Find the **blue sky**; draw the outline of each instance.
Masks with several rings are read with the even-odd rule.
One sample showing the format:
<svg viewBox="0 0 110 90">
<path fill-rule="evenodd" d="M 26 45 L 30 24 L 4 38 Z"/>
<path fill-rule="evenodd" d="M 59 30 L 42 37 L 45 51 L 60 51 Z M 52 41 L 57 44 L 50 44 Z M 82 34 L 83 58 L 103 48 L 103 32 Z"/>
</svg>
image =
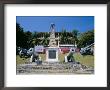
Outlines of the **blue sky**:
<svg viewBox="0 0 110 90">
<path fill-rule="evenodd" d="M 93 30 L 94 28 L 94 16 L 17 16 L 16 18 L 16 22 L 20 24 L 20 26 L 25 30 L 23 31 L 28 31 L 35 32 L 33 31 L 42 32 L 48 32 L 50 31 L 50 27 L 51 23 L 54 23 L 55 25 L 55 30 L 56 32 L 60 32 L 62 29 L 66 29 L 67 31 L 71 31 L 75 29 L 78 30 L 80 31 L 78 32 L 84 32 L 89 30 Z"/>
</svg>

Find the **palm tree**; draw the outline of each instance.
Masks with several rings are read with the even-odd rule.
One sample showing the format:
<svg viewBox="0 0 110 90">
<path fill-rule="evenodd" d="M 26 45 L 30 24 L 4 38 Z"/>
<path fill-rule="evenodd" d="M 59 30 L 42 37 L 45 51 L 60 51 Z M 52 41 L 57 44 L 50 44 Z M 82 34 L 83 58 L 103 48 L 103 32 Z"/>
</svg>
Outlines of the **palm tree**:
<svg viewBox="0 0 110 90">
<path fill-rule="evenodd" d="M 48 36 L 49 38 L 49 33 L 45 32 L 44 35 L 42 42 L 42 45 L 47 46 L 49 43 Z"/>
<path fill-rule="evenodd" d="M 68 32 L 65 31 L 67 30 L 62 30 L 60 37 L 60 43 L 63 44 L 70 44 L 71 42 L 70 33 Z"/>
<path fill-rule="evenodd" d="M 79 31 L 77 30 L 73 30 L 72 33 L 72 40 L 74 43 L 74 45 L 78 43 L 78 39 Z"/>
<path fill-rule="evenodd" d="M 31 48 L 32 47 L 36 45 L 40 45 L 41 42 L 39 38 L 40 34 L 38 32 L 34 32 L 32 36 L 32 39 L 30 40 L 31 44 Z"/>
<path fill-rule="evenodd" d="M 48 38 L 44 38 L 42 41 L 42 44 L 45 46 L 47 46 L 49 42 Z"/>
</svg>

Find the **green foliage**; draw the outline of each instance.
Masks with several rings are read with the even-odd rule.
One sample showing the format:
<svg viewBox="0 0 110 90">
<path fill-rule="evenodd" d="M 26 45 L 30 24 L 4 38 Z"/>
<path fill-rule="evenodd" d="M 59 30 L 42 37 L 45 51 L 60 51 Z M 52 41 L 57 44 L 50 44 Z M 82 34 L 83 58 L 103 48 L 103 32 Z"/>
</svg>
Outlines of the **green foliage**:
<svg viewBox="0 0 110 90">
<path fill-rule="evenodd" d="M 78 43 L 78 39 L 79 31 L 77 30 L 73 30 L 72 33 L 72 38 L 74 42 L 74 45 L 76 43 L 77 44 Z"/>
<path fill-rule="evenodd" d="M 26 39 L 26 35 L 24 33 L 23 28 L 19 25 L 21 24 L 16 23 L 16 42 L 17 40 L 16 45 L 21 47 L 24 48 L 26 47 L 27 48 L 26 46 L 27 42 L 25 39 Z"/>
<path fill-rule="evenodd" d="M 94 56 L 92 55 L 88 55 L 84 56 L 79 53 L 75 53 L 74 56 L 75 60 L 79 62 L 84 65 L 88 66 L 92 67 L 90 66 L 94 67 Z"/>
<path fill-rule="evenodd" d="M 19 25 L 21 24 L 16 23 L 16 41 L 17 41 L 16 43 L 17 47 L 27 48 L 34 47 L 34 45 L 42 45 L 47 46 L 49 43 L 49 37 L 51 35 L 47 32 L 35 32 L 25 31 L 24 33 L 24 29 Z M 72 30 L 72 32 L 67 32 L 66 28 L 65 30 L 64 28 L 61 32 L 60 31 L 58 35 L 58 31 L 56 34 L 57 37 L 59 34 L 60 43 L 61 44 L 77 44 L 79 48 L 84 47 L 87 45 L 89 45 L 94 42 L 94 30 L 90 31 L 88 31 L 79 35 L 79 31 L 77 30 Z"/>
<path fill-rule="evenodd" d="M 71 40 L 70 39 L 69 33 L 65 31 L 67 30 L 64 30 L 66 29 L 62 30 L 60 37 L 60 44 L 67 44 L 68 43 L 69 44 Z"/>
<path fill-rule="evenodd" d="M 88 31 L 84 33 L 81 34 L 79 38 L 78 47 L 80 47 L 81 48 L 91 44 L 94 43 L 94 30 L 90 31 Z"/>
</svg>

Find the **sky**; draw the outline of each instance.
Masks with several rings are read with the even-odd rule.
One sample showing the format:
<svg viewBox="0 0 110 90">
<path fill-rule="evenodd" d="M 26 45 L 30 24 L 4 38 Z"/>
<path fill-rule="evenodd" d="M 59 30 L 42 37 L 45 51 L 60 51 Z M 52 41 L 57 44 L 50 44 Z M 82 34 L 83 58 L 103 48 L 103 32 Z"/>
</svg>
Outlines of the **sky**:
<svg viewBox="0 0 110 90">
<path fill-rule="evenodd" d="M 89 30 L 93 30 L 94 28 L 94 16 L 17 16 L 16 18 L 16 22 L 20 24 L 20 25 L 24 30 L 25 31 L 37 32 L 35 31 L 40 32 L 50 32 L 50 27 L 51 23 L 54 23 L 55 25 L 55 31 L 58 32 L 62 31 L 62 29 L 66 29 L 69 33 L 70 32 L 73 30 L 78 30 L 80 32 L 85 32 Z"/>
</svg>

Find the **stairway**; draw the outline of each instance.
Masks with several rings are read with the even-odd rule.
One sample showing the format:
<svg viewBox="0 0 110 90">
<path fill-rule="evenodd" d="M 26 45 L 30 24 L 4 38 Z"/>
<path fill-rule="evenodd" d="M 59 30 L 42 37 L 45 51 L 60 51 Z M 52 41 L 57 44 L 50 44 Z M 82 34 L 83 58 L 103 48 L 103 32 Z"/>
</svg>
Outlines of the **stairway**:
<svg viewBox="0 0 110 90">
<path fill-rule="evenodd" d="M 35 64 L 37 63 L 29 63 L 17 65 L 17 71 L 16 69 L 17 72 L 15 73 L 20 74 L 75 74 L 79 73 L 92 74 L 94 73 L 94 69 L 93 68 L 89 69 L 89 68 L 85 66 L 80 64 L 68 63 L 54 62 L 55 63 L 50 62 L 52 63 L 48 62 L 44 62 L 40 65 Z"/>
</svg>

